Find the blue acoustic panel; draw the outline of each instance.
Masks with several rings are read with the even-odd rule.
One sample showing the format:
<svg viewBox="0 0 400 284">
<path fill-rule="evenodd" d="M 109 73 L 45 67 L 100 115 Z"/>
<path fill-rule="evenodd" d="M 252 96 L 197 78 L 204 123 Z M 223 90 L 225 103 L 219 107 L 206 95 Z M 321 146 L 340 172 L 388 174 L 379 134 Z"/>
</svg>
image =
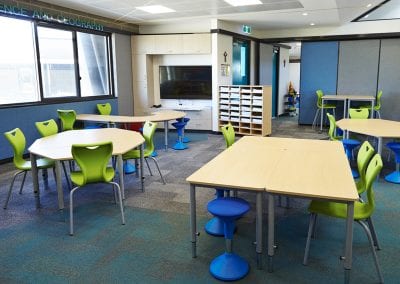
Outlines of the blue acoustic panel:
<svg viewBox="0 0 400 284">
<path fill-rule="evenodd" d="M 102 99 L 103 100 L 94 100 L 81 102 L 77 102 L 57 104 L 38 105 L 4 108 L 0 109 L 0 116 L 4 122 L 0 126 L 0 150 L 0 159 L 12 158 L 13 154 L 12 148 L 4 136 L 3 133 L 18 127 L 22 130 L 27 140 L 26 147 L 27 149 L 40 136 L 35 126 L 35 122 L 51 119 L 58 121 L 57 109 L 73 109 L 78 113 L 76 114 L 89 113 L 97 114 L 97 103 L 110 103 L 112 107 L 112 114 L 118 114 L 118 106 L 117 99 L 110 99 L 106 100 Z"/>
<path fill-rule="evenodd" d="M 317 108 L 316 105 L 316 96 L 315 91 L 319 89 L 323 90 L 324 94 L 336 94 L 338 57 L 338 47 L 339 45 L 337 41 L 331 41 L 327 42 L 306 42 L 302 44 L 301 56 L 300 79 L 300 105 L 299 124 L 311 124 Z"/>
</svg>

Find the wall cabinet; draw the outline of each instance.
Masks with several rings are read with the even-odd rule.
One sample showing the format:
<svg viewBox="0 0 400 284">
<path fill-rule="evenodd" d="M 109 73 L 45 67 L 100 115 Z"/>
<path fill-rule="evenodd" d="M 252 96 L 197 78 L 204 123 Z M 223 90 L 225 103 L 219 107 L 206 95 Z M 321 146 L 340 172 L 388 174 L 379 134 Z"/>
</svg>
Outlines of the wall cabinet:
<svg viewBox="0 0 400 284">
<path fill-rule="evenodd" d="M 219 127 L 228 123 L 229 121 L 233 126 L 236 133 L 243 135 L 254 135 L 265 136 L 271 134 L 271 98 L 272 86 L 226 85 L 219 87 L 219 110 L 218 115 Z"/>
</svg>

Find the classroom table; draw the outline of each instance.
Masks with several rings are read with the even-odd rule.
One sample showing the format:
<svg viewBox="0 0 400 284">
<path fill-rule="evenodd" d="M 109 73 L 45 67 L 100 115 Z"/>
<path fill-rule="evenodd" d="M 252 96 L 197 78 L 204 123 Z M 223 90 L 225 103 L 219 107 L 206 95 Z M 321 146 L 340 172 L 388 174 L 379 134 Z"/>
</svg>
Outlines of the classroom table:
<svg viewBox="0 0 400 284">
<path fill-rule="evenodd" d="M 371 109 L 373 109 L 374 108 L 375 96 L 357 95 L 325 95 L 323 96 L 322 97 L 322 107 L 325 103 L 325 101 L 343 101 L 343 118 L 348 118 L 349 116 L 349 112 L 352 100 L 353 101 L 369 101 L 371 104 Z M 322 131 L 323 117 L 323 112 L 324 108 L 321 108 L 320 129 L 321 133 Z M 370 114 L 370 118 L 373 118 L 373 111 L 371 111 Z"/>
<path fill-rule="evenodd" d="M 73 160 L 71 149 L 73 144 L 82 144 L 109 141 L 113 142 L 113 155 L 117 157 L 117 167 L 119 174 L 119 182 L 123 198 L 124 198 L 124 182 L 123 165 L 122 154 L 136 147 L 140 146 L 140 174 L 142 191 L 144 191 L 143 164 L 144 163 L 143 152 L 143 146 L 145 141 L 141 134 L 133 131 L 126 130 L 115 128 L 101 128 L 97 129 L 73 130 L 58 133 L 54 135 L 49 136 L 38 139 L 29 147 L 30 157 L 32 165 L 32 172 L 34 192 L 36 199 L 36 207 L 40 208 L 40 194 L 38 180 L 38 171 L 36 161 L 38 156 L 49 158 L 55 161 L 56 182 L 57 186 L 59 208 L 61 211 L 64 207 L 60 161 Z"/>
<path fill-rule="evenodd" d="M 345 136 L 348 138 L 349 132 L 353 132 L 370 136 L 376 137 L 378 141 L 377 151 L 381 156 L 382 152 L 382 142 L 383 138 L 400 138 L 400 122 L 396 121 L 387 120 L 381 119 L 342 119 L 336 122 L 336 126 L 346 131 Z"/>
<path fill-rule="evenodd" d="M 126 116 L 110 115 L 88 114 L 77 114 L 76 120 L 82 121 L 86 121 L 101 122 L 109 124 L 122 123 L 120 124 L 135 123 L 142 123 L 146 121 L 157 122 L 164 122 L 164 134 L 165 150 L 169 149 L 168 148 L 168 121 L 185 117 L 187 113 L 180 111 L 159 111 L 157 112 L 153 112 L 152 115 L 144 116 Z"/>
<path fill-rule="evenodd" d="M 190 209 L 192 256 L 196 257 L 197 230 L 196 219 L 196 187 L 228 188 L 256 193 L 256 242 L 257 266 L 261 269 L 262 241 L 262 199 L 264 191 L 268 196 L 268 269 L 271 273 L 273 269 L 274 243 L 274 199 L 275 195 L 282 195 L 313 199 L 333 201 L 347 203 L 348 207 L 346 226 L 345 253 L 344 267 L 346 279 L 349 279 L 352 262 L 352 249 L 354 206 L 354 201 L 358 200 L 358 195 L 349 164 L 341 143 L 337 141 L 315 140 L 248 136 L 242 138 L 187 178 L 190 185 Z"/>
</svg>

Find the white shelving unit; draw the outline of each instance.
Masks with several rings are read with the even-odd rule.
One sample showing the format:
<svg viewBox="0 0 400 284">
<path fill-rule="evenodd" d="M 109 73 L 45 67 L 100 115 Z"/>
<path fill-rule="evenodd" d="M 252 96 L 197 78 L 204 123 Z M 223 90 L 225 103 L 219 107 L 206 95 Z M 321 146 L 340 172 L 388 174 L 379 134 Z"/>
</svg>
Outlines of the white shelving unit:
<svg viewBox="0 0 400 284">
<path fill-rule="evenodd" d="M 231 85 L 223 85 L 219 87 L 219 112 L 218 116 L 219 122 L 219 127 L 230 122 L 233 126 L 236 133 L 243 135 L 254 135 L 265 136 L 271 134 L 271 96 L 272 88 L 271 86 Z"/>
</svg>

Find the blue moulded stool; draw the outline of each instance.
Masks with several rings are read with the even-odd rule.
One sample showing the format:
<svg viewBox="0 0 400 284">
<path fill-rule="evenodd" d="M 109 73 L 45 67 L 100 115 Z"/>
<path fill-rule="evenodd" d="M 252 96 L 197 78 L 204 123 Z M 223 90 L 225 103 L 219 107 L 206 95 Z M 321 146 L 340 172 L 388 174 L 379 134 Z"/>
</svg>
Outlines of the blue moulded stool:
<svg viewBox="0 0 400 284">
<path fill-rule="evenodd" d="M 192 141 L 187 137 L 185 135 L 184 131 L 185 127 L 183 129 L 182 140 L 183 143 L 188 143 Z M 177 119 L 175 120 L 179 122 L 182 121 L 186 124 L 185 125 L 186 127 L 187 124 L 190 120 L 190 118 L 186 117 L 182 117 L 184 118 Z M 179 138 L 178 140 L 175 142 L 179 142 Z"/>
<path fill-rule="evenodd" d="M 209 202 L 207 208 L 210 213 L 220 218 L 224 224 L 224 234 L 226 242 L 226 251 L 221 255 L 215 258 L 210 265 L 210 273 L 216 278 L 223 281 L 231 281 L 238 280 L 246 276 L 249 271 L 249 264 L 240 256 L 232 252 L 232 242 L 235 223 L 235 220 L 241 217 L 249 211 L 250 207 L 247 201 L 240 198 L 228 197 L 223 198 L 218 198 Z"/>
<path fill-rule="evenodd" d="M 385 180 L 392 183 L 400 183 L 400 143 L 398 142 L 390 142 L 386 144 L 387 147 L 394 152 L 395 156 L 396 166 L 396 171 L 393 172 L 386 176 L 385 175 Z"/>
<path fill-rule="evenodd" d="M 357 140 L 353 139 L 344 139 L 343 138 L 342 143 L 345 149 L 346 154 L 350 162 L 352 160 L 353 154 L 353 150 L 361 144 L 361 142 Z M 358 172 L 356 170 L 352 169 L 352 172 L 353 178 L 358 178 L 359 176 Z"/>
<path fill-rule="evenodd" d="M 177 129 L 178 137 L 178 141 L 172 148 L 176 150 L 183 150 L 188 148 L 188 146 L 184 144 L 182 140 L 183 136 L 183 131 L 186 124 L 186 123 L 182 121 L 178 121 L 171 124 Z"/>
<path fill-rule="evenodd" d="M 221 219 L 221 218 L 215 216 L 207 222 L 204 228 L 207 233 L 214 236 L 224 236 L 224 223 Z M 224 196 L 224 190 L 220 189 L 216 189 L 216 198 L 223 198 Z"/>
</svg>

